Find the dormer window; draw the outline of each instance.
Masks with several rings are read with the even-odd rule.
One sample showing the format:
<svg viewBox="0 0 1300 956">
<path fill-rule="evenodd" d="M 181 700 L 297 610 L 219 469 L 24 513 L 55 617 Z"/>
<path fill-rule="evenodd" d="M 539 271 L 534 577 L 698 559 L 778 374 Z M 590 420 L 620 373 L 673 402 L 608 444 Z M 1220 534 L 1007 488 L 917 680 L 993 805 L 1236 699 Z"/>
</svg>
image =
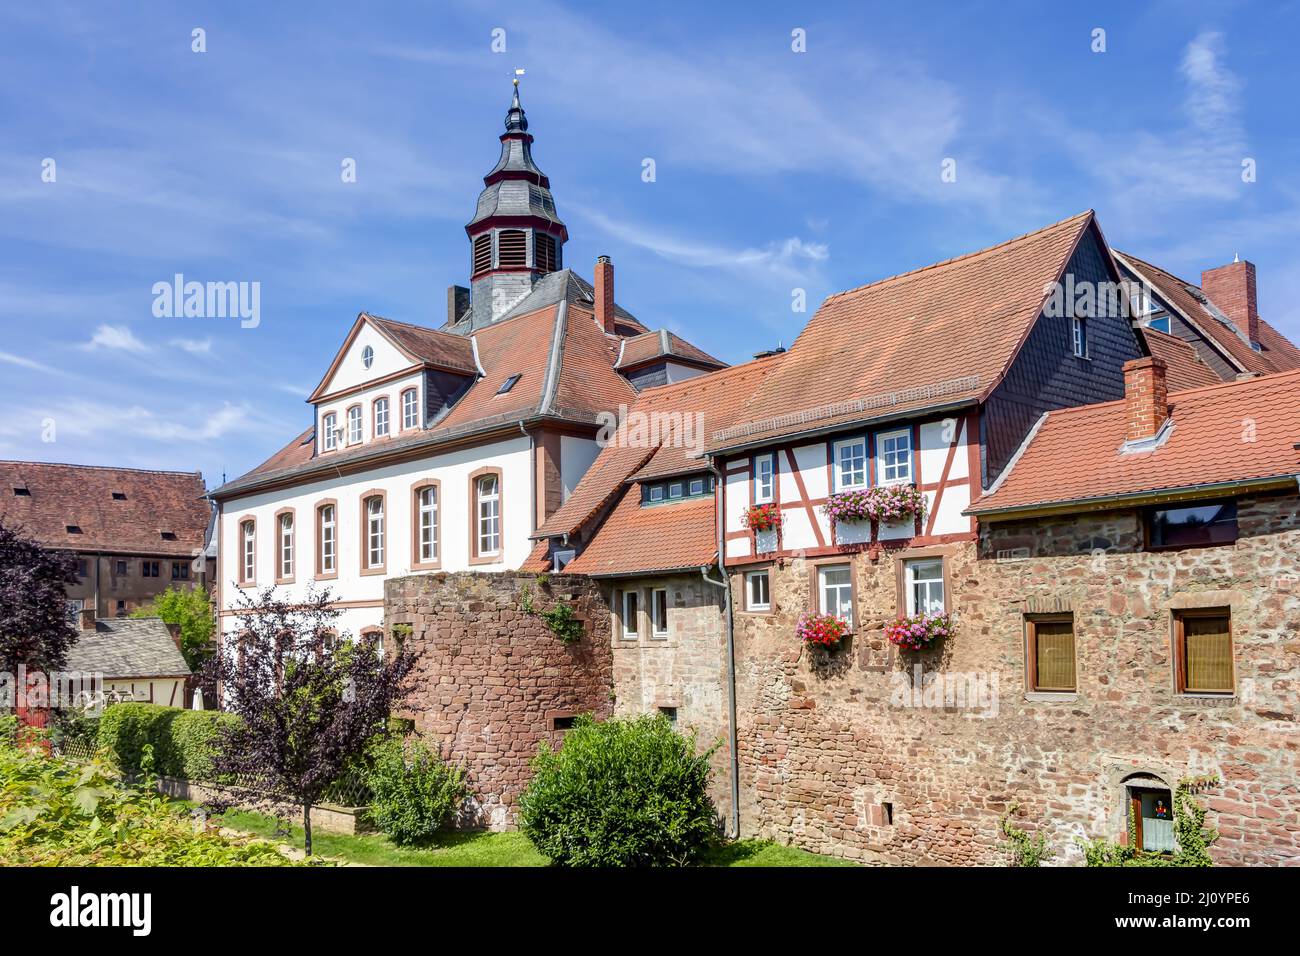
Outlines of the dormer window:
<svg viewBox="0 0 1300 956">
<path fill-rule="evenodd" d="M 1075 356 L 1086 358 L 1088 354 L 1087 331 L 1085 318 L 1074 316 L 1071 320 L 1072 340 L 1072 351 Z"/>
<path fill-rule="evenodd" d="M 13 487 L 13 493 L 15 497 L 30 497 L 31 495 L 30 490 L 26 486 L 22 487 Z"/>
<path fill-rule="evenodd" d="M 165 541 L 177 541 L 177 536 L 174 532 L 168 531 L 161 531 L 160 534 L 161 539 Z"/>
<path fill-rule="evenodd" d="M 122 492 L 112 492 L 111 494 L 112 500 L 119 501 L 126 501 L 126 494 Z"/>
<path fill-rule="evenodd" d="M 66 525 L 65 528 L 67 534 L 81 534 L 82 530 L 80 526 L 74 525 Z"/>
<path fill-rule="evenodd" d="M 383 437 L 389 435 L 389 401 L 387 397 L 381 397 L 374 402 L 374 412 L 373 433 L 375 437 Z"/>
<path fill-rule="evenodd" d="M 520 379 L 522 374 L 516 373 L 508 377 L 499 388 L 496 394 L 500 395 L 509 392 Z"/>
<path fill-rule="evenodd" d="M 361 406 L 357 405 L 348 409 L 347 414 L 347 440 L 348 444 L 359 444 L 362 440 L 362 413 Z"/>
<path fill-rule="evenodd" d="M 336 449 L 338 440 L 337 417 L 334 413 L 329 413 L 323 417 L 322 422 L 323 436 L 323 449 L 326 451 L 331 451 Z"/>
<path fill-rule="evenodd" d="M 362 354 L 362 361 L 364 368 L 368 370 L 372 367 L 374 359 L 374 351 L 372 347 L 368 345 L 364 347 Z"/>
</svg>

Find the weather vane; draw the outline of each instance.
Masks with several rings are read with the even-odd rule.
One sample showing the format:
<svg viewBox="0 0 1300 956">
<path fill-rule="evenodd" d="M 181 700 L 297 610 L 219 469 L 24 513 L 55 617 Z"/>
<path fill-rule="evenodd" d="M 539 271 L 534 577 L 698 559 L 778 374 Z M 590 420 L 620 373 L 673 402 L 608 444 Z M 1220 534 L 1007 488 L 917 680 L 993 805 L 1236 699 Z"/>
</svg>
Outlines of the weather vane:
<svg viewBox="0 0 1300 956">
<path fill-rule="evenodd" d="M 524 76 L 525 74 L 525 69 L 521 68 L 516 68 L 514 71 L 514 78 L 512 82 L 515 87 L 518 87 L 519 83 L 519 77 Z"/>
</svg>

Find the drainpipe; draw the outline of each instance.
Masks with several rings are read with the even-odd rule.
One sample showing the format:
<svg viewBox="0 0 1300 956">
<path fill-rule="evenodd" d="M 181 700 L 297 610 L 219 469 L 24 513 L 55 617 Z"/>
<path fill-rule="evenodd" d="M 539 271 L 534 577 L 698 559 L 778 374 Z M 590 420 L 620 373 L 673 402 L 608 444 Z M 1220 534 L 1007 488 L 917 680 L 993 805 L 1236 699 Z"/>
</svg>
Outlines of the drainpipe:
<svg viewBox="0 0 1300 956">
<path fill-rule="evenodd" d="M 519 423 L 521 434 L 529 440 L 530 504 L 531 517 L 530 521 L 531 529 L 534 533 L 538 528 L 537 519 L 537 477 L 536 440 L 534 435 L 528 431 L 522 418 Z"/>
<path fill-rule="evenodd" d="M 724 492 L 723 477 L 714 458 L 709 456 L 709 469 L 715 477 L 715 522 L 718 563 L 721 581 L 709 577 L 709 566 L 701 567 L 702 578 L 708 583 L 723 589 L 726 633 L 726 660 L 729 722 L 728 733 L 730 752 L 730 779 L 731 803 L 730 836 L 735 839 L 740 837 L 739 802 L 740 789 L 739 780 L 735 652 L 734 641 L 733 608 L 731 589 L 724 568 L 724 508 L 718 503 Z"/>
</svg>

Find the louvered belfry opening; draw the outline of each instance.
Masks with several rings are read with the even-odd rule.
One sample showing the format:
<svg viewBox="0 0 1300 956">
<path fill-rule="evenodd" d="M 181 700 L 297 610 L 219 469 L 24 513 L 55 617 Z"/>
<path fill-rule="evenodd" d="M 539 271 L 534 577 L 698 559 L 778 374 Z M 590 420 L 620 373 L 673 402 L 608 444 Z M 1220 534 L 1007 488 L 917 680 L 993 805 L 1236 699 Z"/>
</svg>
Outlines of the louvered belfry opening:
<svg viewBox="0 0 1300 956">
<path fill-rule="evenodd" d="M 491 236 L 488 232 L 475 238 L 473 242 L 473 251 L 472 274 L 477 275 L 490 270 L 492 263 L 492 249 Z"/>
<path fill-rule="evenodd" d="M 527 267 L 527 233 L 521 230 L 501 230 L 498 235 L 498 268 L 504 269 Z"/>
<path fill-rule="evenodd" d="M 556 260 L 556 246 L 554 237 L 543 233 L 537 233 L 535 237 L 535 248 L 534 252 L 535 264 L 535 269 L 540 272 L 547 273 L 555 271 L 557 267 Z"/>
</svg>

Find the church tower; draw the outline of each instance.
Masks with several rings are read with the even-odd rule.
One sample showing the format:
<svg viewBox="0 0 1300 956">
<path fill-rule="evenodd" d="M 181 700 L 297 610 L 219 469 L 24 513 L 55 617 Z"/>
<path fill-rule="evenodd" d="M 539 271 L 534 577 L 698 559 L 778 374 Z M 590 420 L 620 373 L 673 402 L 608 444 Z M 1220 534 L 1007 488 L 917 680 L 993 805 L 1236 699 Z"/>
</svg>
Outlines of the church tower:
<svg viewBox="0 0 1300 956">
<path fill-rule="evenodd" d="M 485 187 L 479 195 L 474 219 L 465 227 L 471 245 L 471 328 L 479 328 L 496 321 L 531 290 L 540 276 L 563 269 L 562 250 L 568 231 L 557 215 L 548 179 L 535 164 L 530 151 L 533 140 L 521 102 L 516 78 L 512 103 L 505 119 L 505 133 L 500 136 L 501 152 L 497 164 L 484 178 Z"/>
</svg>

